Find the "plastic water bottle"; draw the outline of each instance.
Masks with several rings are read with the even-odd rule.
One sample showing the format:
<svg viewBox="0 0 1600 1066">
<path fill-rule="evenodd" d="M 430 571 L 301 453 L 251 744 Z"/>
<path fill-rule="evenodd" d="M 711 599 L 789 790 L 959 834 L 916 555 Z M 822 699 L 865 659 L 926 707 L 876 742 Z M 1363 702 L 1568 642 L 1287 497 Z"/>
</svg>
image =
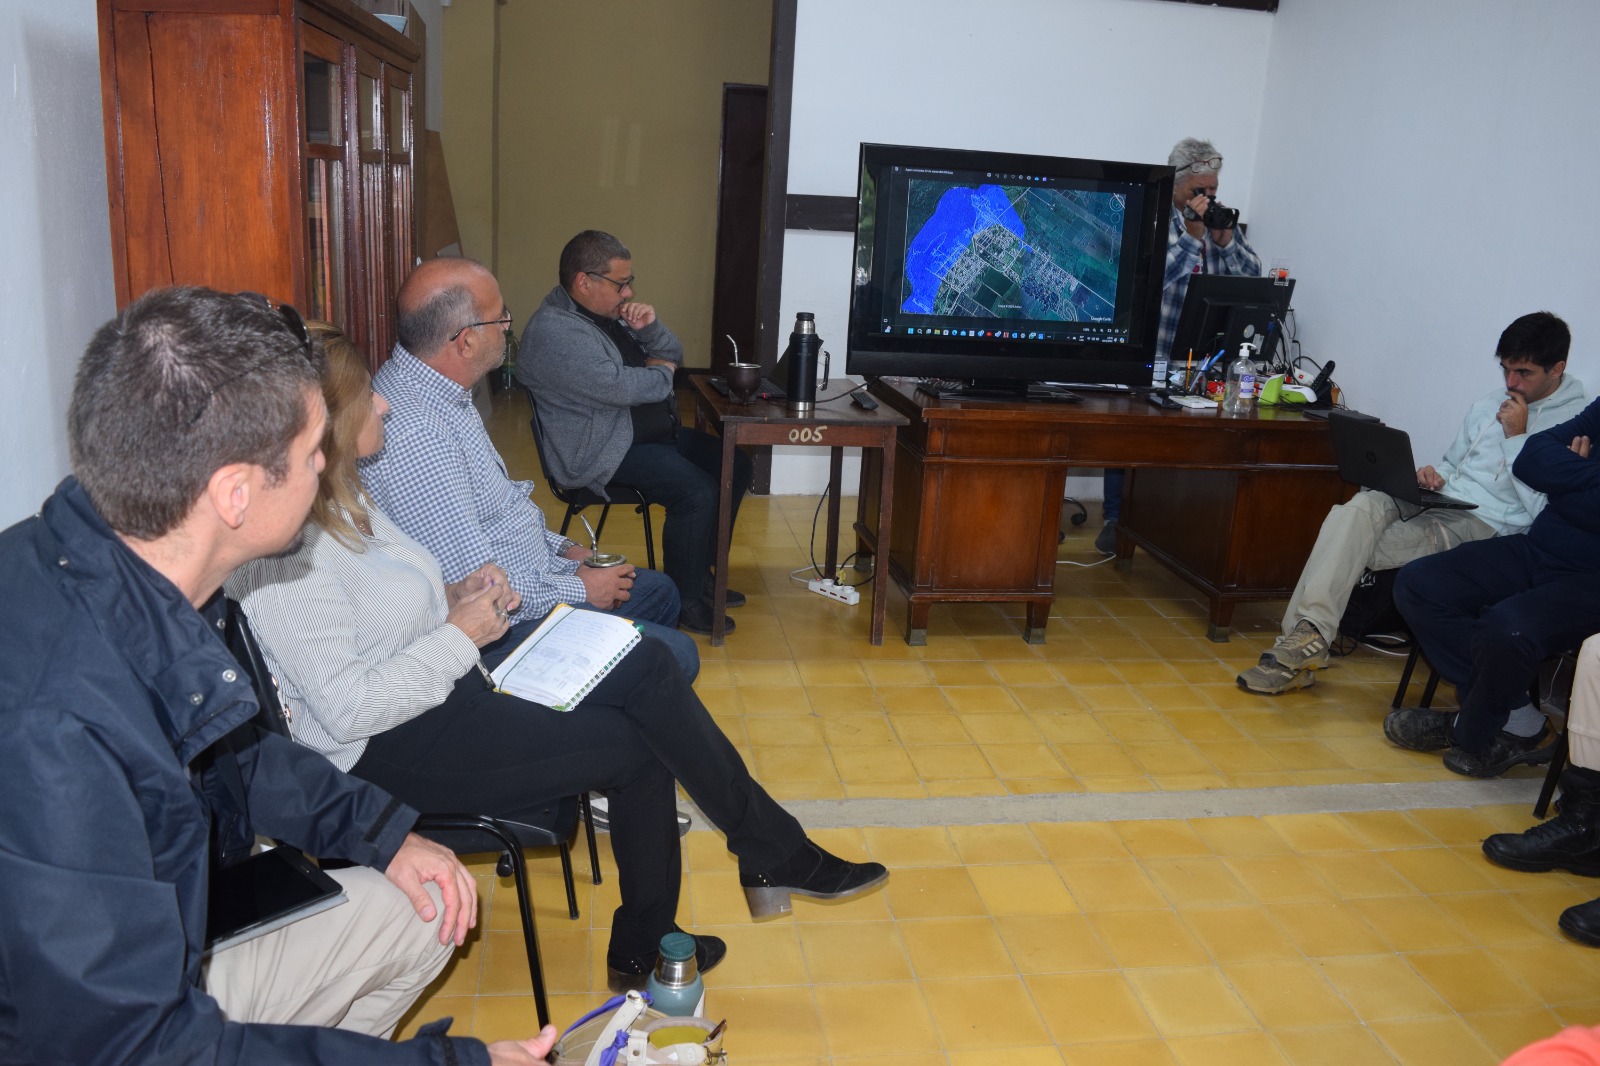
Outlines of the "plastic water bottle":
<svg viewBox="0 0 1600 1066">
<path fill-rule="evenodd" d="M 646 989 L 652 1000 L 653 1008 L 666 1015 L 677 1017 L 695 1017 L 704 1015 L 704 983 L 698 972 L 695 937 L 687 933 L 675 931 L 662 936 L 656 968 L 647 980 Z"/>
<path fill-rule="evenodd" d="M 1225 389 L 1223 409 L 1228 414 L 1249 414 L 1254 410 L 1257 392 L 1257 367 L 1251 358 L 1252 350 L 1249 345 L 1241 345 L 1238 357 L 1229 367 Z"/>
</svg>

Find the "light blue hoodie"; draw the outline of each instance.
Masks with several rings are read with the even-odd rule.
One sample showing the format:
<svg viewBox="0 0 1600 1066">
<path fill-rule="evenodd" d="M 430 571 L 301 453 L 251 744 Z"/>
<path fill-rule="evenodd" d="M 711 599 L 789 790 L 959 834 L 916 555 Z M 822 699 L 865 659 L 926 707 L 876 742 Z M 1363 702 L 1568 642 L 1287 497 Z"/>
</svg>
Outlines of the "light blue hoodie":
<svg viewBox="0 0 1600 1066">
<path fill-rule="evenodd" d="M 1446 482 L 1441 492 L 1479 505 L 1472 514 L 1503 535 L 1525 532 L 1545 504 L 1545 497 L 1512 476 L 1512 465 L 1529 436 L 1575 417 L 1587 404 L 1583 383 L 1568 373 L 1550 396 L 1529 405 L 1529 419 L 1525 434 L 1507 438 L 1496 416 L 1508 393 L 1501 387 L 1472 405 L 1455 439 L 1436 469 Z"/>
</svg>

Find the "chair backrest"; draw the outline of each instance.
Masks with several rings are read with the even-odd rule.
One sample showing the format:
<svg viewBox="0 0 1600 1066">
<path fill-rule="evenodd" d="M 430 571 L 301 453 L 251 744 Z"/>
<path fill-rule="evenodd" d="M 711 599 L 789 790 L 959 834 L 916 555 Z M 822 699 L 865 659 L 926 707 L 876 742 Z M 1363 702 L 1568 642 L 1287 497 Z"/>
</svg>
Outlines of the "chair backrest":
<svg viewBox="0 0 1600 1066">
<path fill-rule="evenodd" d="M 251 678 L 253 689 L 258 699 L 259 709 L 254 722 L 264 730 L 286 737 L 290 737 L 289 721 L 267 662 L 257 639 L 240 604 L 230 598 L 227 602 L 228 611 L 224 631 L 224 641 L 229 650 Z"/>
<path fill-rule="evenodd" d="M 544 482 L 557 499 L 570 507 L 583 507 L 595 502 L 591 493 L 581 488 L 570 488 L 560 485 L 554 476 L 547 458 L 546 440 L 539 417 L 537 400 L 531 388 L 519 380 L 516 385 L 528 401 L 530 412 L 530 424 L 540 467 Z"/>
</svg>

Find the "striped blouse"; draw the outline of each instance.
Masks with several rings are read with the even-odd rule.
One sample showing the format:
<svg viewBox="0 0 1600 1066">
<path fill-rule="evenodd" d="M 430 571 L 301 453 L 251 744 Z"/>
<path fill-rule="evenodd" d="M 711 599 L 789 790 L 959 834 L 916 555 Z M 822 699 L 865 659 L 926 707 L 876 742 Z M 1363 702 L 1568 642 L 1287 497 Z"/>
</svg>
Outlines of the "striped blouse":
<svg viewBox="0 0 1600 1066">
<path fill-rule="evenodd" d="M 226 584 L 228 594 L 241 602 L 279 684 L 295 740 L 321 752 L 346 772 L 360 759 L 369 738 L 402 723 L 443 702 L 455 684 L 478 661 L 478 649 L 464 631 L 445 621 L 448 607 L 439 565 L 430 553 L 375 509 L 371 511 L 373 535 L 365 540 L 365 551 L 354 551 L 316 525 L 307 524 L 302 545 L 289 555 L 256 560 L 240 568 Z"/>
</svg>

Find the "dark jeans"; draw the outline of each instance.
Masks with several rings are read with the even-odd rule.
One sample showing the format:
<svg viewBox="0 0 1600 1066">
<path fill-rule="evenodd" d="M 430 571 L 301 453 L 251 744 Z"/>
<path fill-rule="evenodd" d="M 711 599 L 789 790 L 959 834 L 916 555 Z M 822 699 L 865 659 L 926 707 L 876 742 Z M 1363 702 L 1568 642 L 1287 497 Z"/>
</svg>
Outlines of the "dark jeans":
<svg viewBox="0 0 1600 1066">
<path fill-rule="evenodd" d="M 702 600 L 714 557 L 719 489 L 730 488 L 732 517 L 736 520 L 739 506 L 752 481 L 753 467 L 746 454 L 735 452 L 732 487 L 719 487 L 722 443 L 719 438 L 680 426 L 675 442 L 635 445 L 626 452 L 611 480 L 637 486 L 651 503 L 664 505 L 662 569 L 677 587 L 684 608 Z"/>
<path fill-rule="evenodd" d="M 1127 473 L 1126 469 L 1106 469 L 1103 478 L 1103 518 L 1105 522 L 1118 522 L 1120 514 L 1120 509 Z"/>
<path fill-rule="evenodd" d="M 1600 630 L 1600 571 L 1577 568 L 1535 547 L 1526 535 L 1510 535 L 1474 542 L 1414 561 L 1400 570 L 1394 588 L 1394 599 L 1432 666 L 1458 689 L 1461 709 L 1453 728 L 1455 744 L 1470 752 L 1483 753 L 1505 724 L 1511 711 L 1527 702 L 1530 685 L 1543 659 L 1577 647 L 1590 635 Z"/>
<path fill-rule="evenodd" d="M 443 704 L 373 738 L 351 771 L 420 810 L 485 813 L 513 819 L 559 798 L 593 790 L 604 791 L 610 800 L 612 846 L 618 869 L 621 903 L 614 915 L 609 952 L 625 959 L 655 950 L 661 936 L 672 929 L 681 880 L 681 857 L 674 802 L 674 778 L 726 838 L 742 872 L 756 873 L 780 864 L 806 840 L 802 827 L 750 775 L 742 760 L 683 677 L 666 647 L 646 638 L 573 711 L 564 713 L 490 690 L 476 669 L 466 673 Z"/>
</svg>

